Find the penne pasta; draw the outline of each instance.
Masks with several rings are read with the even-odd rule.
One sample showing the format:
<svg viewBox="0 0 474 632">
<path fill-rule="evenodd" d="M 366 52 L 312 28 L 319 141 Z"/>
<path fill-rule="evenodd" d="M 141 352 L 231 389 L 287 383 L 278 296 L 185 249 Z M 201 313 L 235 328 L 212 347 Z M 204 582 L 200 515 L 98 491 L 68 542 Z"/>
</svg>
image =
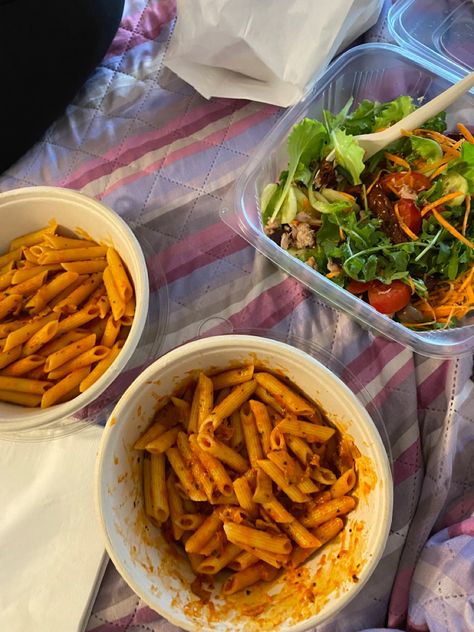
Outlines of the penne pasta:
<svg viewBox="0 0 474 632">
<path fill-rule="evenodd" d="M 125 313 L 126 302 L 124 302 L 115 283 L 114 278 L 109 266 L 103 271 L 103 278 L 109 303 L 111 308 L 114 319 L 118 321 Z"/>
<path fill-rule="evenodd" d="M 47 358 L 45 364 L 45 371 L 48 372 L 52 371 L 65 364 L 72 359 L 78 356 L 84 352 L 94 347 L 95 343 L 95 337 L 94 333 L 74 341 L 52 353 Z"/>
<path fill-rule="evenodd" d="M 21 304 L 22 300 L 21 295 L 17 294 L 12 294 L 6 296 L 0 300 L 0 319 L 4 319 L 8 315 L 17 310 Z"/>
<path fill-rule="evenodd" d="M 0 389 L 0 401 L 10 403 L 27 407 L 36 407 L 40 405 L 41 399 L 41 395 L 34 394 L 17 391 L 12 391 Z"/>
<path fill-rule="evenodd" d="M 324 426 L 287 417 L 278 423 L 276 427 L 283 433 L 297 436 L 303 438 L 307 441 L 312 442 L 319 442 L 323 443 L 331 438 L 336 430 L 328 426 Z"/>
<path fill-rule="evenodd" d="M 91 274 L 97 272 L 103 272 L 107 265 L 106 260 L 96 259 L 88 260 L 69 262 L 61 262 L 61 266 L 64 270 L 69 271 L 75 272 L 81 275 L 87 274 Z"/>
<path fill-rule="evenodd" d="M 123 304 L 126 305 L 133 298 L 133 290 L 126 271 L 120 257 L 114 248 L 108 247 L 106 255 L 106 259 L 116 288 Z"/>
<path fill-rule="evenodd" d="M 66 288 L 70 286 L 78 278 L 78 274 L 73 272 L 65 272 L 58 275 L 47 284 L 40 287 L 30 300 L 29 298 L 24 308 L 32 314 L 38 314 L 48 303 L 51 300 Z"/>
<path fill-rule="evenodd" d="M 81 368 L 88 367 L 97 362 L 100 362 L 110 354 L 110 349 L 101 345 L 96 345 L 73 358 L 48 373 L 48 379 L 53 380 L 57 380 L 62 378 L 67 374 Z M 76 346 L 80 344 L 82 341 L 77 341 Z"/>
<path fill-rule="evenodd" d="M 242 383 L 251 380 L 254 372 L 254 365 L 249 365 L 247 366 L 241 367 L 222 372 L 216 375 L 212 376 L 213 387 L 216 391 L 227 387 L 231 387 Z"/>
<path fill-rule="evenodd" d="M 37 355 L 30 355 L 14 362 L 10 363 L 7 367 L 2 370 L 2 375 L 14 377 L 19 377 L 24 375 L 36 368 L 44 365 L 45 359 L 43 356 Z"/>
<path fill-rule="evenodd" d="M 87 376 L 90 370 L 89 366 L 84 368 L 81 368 L 69 374 L 50 388 L 44 392 L 41 402 L 41 407 L 44 408 L 48 407 L 56 403 L 64 397 L 68 396 L 75 387 L 79 385 L 82 380 Z"/>
<path fill-rule="evenodd" d="M 151 454 L 150 459 L 150 475 L 151 495 L 153 515 L 157 523 L 161 524 L 167 520 L 169 515 L 169 511 L 168 496 L 166 487 L 165 472 L 165 458 L 164 454 Z"/>
<path fill-rule="evenodd" d="M 156 524 L 163 524 L 169 537 L 182 544 L 195 575 L 215 575 L 223 569 L 234 571 L 223 583 L 222 593 L 231 595 L 258 582 L 274 580 L 280 569 L 296 567 L 344 528 L 342 517 L 355 508 L 356 500 L 349 494 L 357 482 L 355 470 L 348 467 L 340 476 L 341 464 L 354 463 L 354 447 L 344 448 L 345 440 L 336 429 L 321 422 L 325 418 L 316 406 L 285 384 L 292 394 L 288 398 L 282 388 L 277 393 L 271 380 L 264 379 L 264 383 L 276 392 L 275 396 L 258 384 L 252 365 L 221 372 L 211 377 L 202 372 L 192 372 L 176 390 L 160 400 L 153 422 L 135 442 L 135 450 L 145 450 L 146 459 L 156 453 L 166 465 L 160 475 L 160 485 L 165 485 L 169 511 L 165 522 L 150 518 Z M 290 407 L 297 408 L 302 402 L 306 405 L 305 420 L 300 420 Z M 278 413 L 279 392 L 285 405 Z M 146 494 L 153 500 L 153 490 L 143 488 Z M 266 401 L 256 393 L 259 387 L 264 394 Z M 198 594 L 203 579 L 196 579 Z M 324 476 L 324 483 L 315 479 Z"/>
<path fill-rule="evenodd" d="M 48 343 L 57 334 L 58 328 L 58 320 L 52 320 L 44 325 L 27 340 L 24 345 L 22 351 L 22 356 L 29 356 L 34 354 Z"/>
<path fill-rule="evenodd" d="M 10 251 L 14 251 L 20 248 L 29 247 L 37 244 L 42 242 L 49 234 L 53 234 L 57 228 L 57 224 L 53 219 L 48 226 L 38 230 L 20 236 L 14 239 L 10 243 Z"/>
<path fill-rule="evenodd" d="M 53 311 L 60 312 L 65 309 L 69 313 L 76 311 L 79 305 L 84 302 L 101 283 L 102 281 L 102 273 L 98 272 L 92 274 L 83 281 L 79 286 L 74 289 L 63 299 L 53 307 Z M 67 272 L 64 274 L 71 274 L 78 275 L 75 272 Z"/>
<path fill-rule="evenodd" d="M 112 347 L 116 340 L 120 330 L 120 323 L 114 320 L 112 315 L 110 315 L 105 322 L 105 327 L 102 335 L 100 340 L 100 344 L 108 347 Z"/>
<path fill-rule="evenodd" d="M 254 373 L 254 378 L 260 386 L 261 386 L 277 400 L 284 409 L 288 410 L 296 415 L 313 415 L 316 408 L 273 375 L 265 372 Z"/>
<path fill-rule="evenodd" d="M 107 357 L 96 364 L 87 377 L 86 376 L 80 385 L 80 392 L 82 393 L 100 378 L 112 364 L 122 349 L 124 341 L 120 340 L 115 343 Z"/>
<path fill-rule="evenodd" d="M 234 387 L 229 395 L 213 409 L 207 419 L 203 422 L 202 426 L 207 423 L 211 423 L 214 429 L 218 428 L 224 419 L 228 417 L 244 403 L 250 396 L 256 388 L 256 383 L 254 380 L 250 380 Z"/>
<path fill-rule="evenodd" d="M 21 344 L 7 351 L 0 351 L 0 369 L 2 369 L 10 364 L 14 362 L 20 357 L 22 350 Z"/>
<path fill-rule="evenodd" d="M 54 250 L 45 250 L 37 256 L 37 260 L 40 265 L 51 264 L 60 264 L 64 262 L 88 260 L 92 258 L 96 258 L 103 257 L 107 251 L 107 247 L 103 246 L 94 246 L 90 247 L 70 248 Z"/>
<path fill-rule="evenodd" d="M 51 383 L 47 381 L 28 379 L 28 378 L 5 376 L 3 374 L 0 378 L 0 390 L 20 392 L 41 395 L 51 386 Z"/>
</svg>

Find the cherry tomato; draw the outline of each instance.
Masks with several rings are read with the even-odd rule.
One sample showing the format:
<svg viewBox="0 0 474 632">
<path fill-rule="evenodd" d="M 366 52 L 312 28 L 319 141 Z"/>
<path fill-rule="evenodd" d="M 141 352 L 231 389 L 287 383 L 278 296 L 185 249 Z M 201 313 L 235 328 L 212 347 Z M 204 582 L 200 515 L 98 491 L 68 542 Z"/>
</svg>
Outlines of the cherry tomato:
<svg viewBox="0 0 474 632">
<path fill-rule="evenodd" d="M 356 295 L 361 294 L 367 291 L 371 285 L 371 282 L 366 282 L 355 280 L 351 280 L 348 285 L 346 289 L 351 293 Z"/>
<path fill-rule="evenodd" d="M 395 280 L 391 284 L 387 285 L 376 281 L 372 282 L 371 286 L 368 290 L 368 302 L 378 311 L 385 314 L 390 314 L 398 311 L 402 309 L 410 302 L 411 292 L 410 288 L 406 284 L 399 280 Z"/>
<path fill-rule="evenodd" d="M 422 218 L 419 210 L 416 205 L 414 201 L 406 198 L 401 198 L 398 204 L 398 211 L 401 218 L 406 225 L 411 231 L 417 235 L 420 233 L 422 225 Z"/>
<path fill-rule="evenodd" d="M 395 192 L 399 197 L 403 197 L 403 190 L 406 188 L 416 193 L 430 188 L 432 184 L 431 180 L 426 176 L 418 172 L 408 171 L 403 171 L 386 174 L 380 178 L 380 183 L 385 193 L 391 193 Z"/>
</svg>

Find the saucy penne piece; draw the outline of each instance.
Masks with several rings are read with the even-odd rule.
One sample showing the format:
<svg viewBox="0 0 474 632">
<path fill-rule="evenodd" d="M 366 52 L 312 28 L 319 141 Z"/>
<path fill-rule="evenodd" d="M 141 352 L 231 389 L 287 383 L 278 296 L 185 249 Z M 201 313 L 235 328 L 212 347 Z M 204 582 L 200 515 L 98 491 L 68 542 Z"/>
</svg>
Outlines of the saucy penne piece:
<svg viewBox="0 0 474 632">
<path fill-rule="evenodd" d="M 253 467 L 256 467 L 258 460 L 263 458 L 264 455 L 257 430 L 255 418 L 248 401 L 246 401 L 240 408 L 240 418 L 247 452 L 250 462 Z"/>
<path fill-rule="evenodd" d="M 22 302 L 22 296 L 18 294 L 11 294 L 6 296 L 2 299 L 0 299 L 0 320 L 5 318 L 5 317 L 18 309 Z"/>
<path fill-rule="evenodd" d="M 41 395 L 34 394 L 16 391 L 11 391 L 0 389 L 0 401 L 28 407 L 39 407 L 41 400 Z"/>
<path fill-rule="evenodd" d="M 291 542 L 286 535 L 266 532 L 252 527 L 248 527 L 244 525 L 231 522 L 224 522 L 224 530 L 229 541 L 236 544 L 243 543 L 254 548 L 264 550 L 273 553 L 286 555 L 291 552 L 292 548 Z"/>
<path fill-rule="evenodd" d="M 57 334 L 58 328 L 58 320 L 52 320 L 44 325 L 36 332 L 25 343 L 22 350 L 22 356 L 28 356 L 34 354 L 47 343 Z"/>
<path fill-rule="evenodd" d="M 263 503 L 268 502 L 271 498 L 273 494 L 273 490 L 272 479 L 268 475 L 268 474 L 258 467 L 256 473 L 256 481 L 255 490 L 253 496 L 253 501 L 257 503 Z"/>
<path fill-rule="evenodd" d="M 48 356 L 44 367 L 47 372 L 53 371 L 62 365 L 86 351 L 94 347 L 95 343 L 95 334 L 90 334 L 63 347 Z"/>
<path fill-rule="evenodd" d="M 61 266 L 64 270 L 69 271 L 75 272 L 81 275 L 87 274 L 91 274 L 97 272 L 103 272 L 106 267 L 107 267 L 107 263 L 105 259 L 93 259 L 91 260 L 78 261 L 70 262 L 61 262 Z"/>
<path fill-rule="evenodd" d="M 194 531 L 200 527 L 205 520 L 206 516 L 202 514 L 192 513 L 182 513 L 176 520 L 177 526 L 184 531 Z"/>
<path fill-rule="evenodd" d="M 169 507 L 172 530 L 174 539 L 178 540 L 182 537 L 184 530 L 177 525 L 177 520 L 184 512 L 181 498 L 177 492 L 175 487 L 176 479 L 174 473 L 171 473 L 166 480 Z"/>
<path fill-rule="evenodd" d="M 28 280 L 43 272 L 49 273 L 49 272 L 61 270 L 61 266 L 54 264 L 47 266 L 35 266 L 28 268 L 13 270 L 12 283 L 16 285 Z M 1 288 L 1 280 L 0 282 L 0 290 Z"/>
<path fill-rule="evenodd" d="M 305 468 L 311 460 L 313 456 L 313 452 L 311 448 L 305 440 L 299 437 L 289 434 L 285 436 L 285 442 L 288 447 L 298 459 Z M 274 429 L 274 430 L 278 430 L 278 424 Z"/>
<path fill-rule="evenodd" d="M 198 501 L 205 501 L 207 498 L 203 490 L 194 479 L 177 447 L 171 447 L 166 451 L 166 455 L 171 466 L 183 488 L 191 500 Z"/>
<path fill-rule="evenodd" d="M 35 294 L 29 299 L 25 305 L 25 309 L 32 313 L 32 314 L 40 312 L 52 299 L 72 284 L 78 278 L 78 274 L 73 272 L 63 272 L 56 276 L 48 283 L 39 288 Z"/>
<path fill-rule="evenodd" d="M 63 299 L 53 307 L 53 311 L 61 312 L 63 308 L 68 308 L 68 314 L 71 311 L 75 311 L 92 293 L 102 282 L 102 273 L 98 272 L 90 275 L 80 285 L 74 289 Z"/>
<path fill-rule="evenodd" d="M 344 524 L 341 518 L 335 518 L 317 528 L 312 530 L 312 534 L 320 541 L 321 546 L 332 539 L 343 529 Z M 311 548 L 303 548 L 298 546 L 293 551 L 290 558 L 289 565 L 290 568 L 295 568 L 304 562 L 319 547 Z"/>
<path fill-rule="evenodd" d="M 66 376 L 46 391 L 43 395 L 41 403 L 41 407 L 44 408 L 48 407 L 56 403 L 60 400 L 64 401 L 63 398 L 69 395 L 80 383 L 88 374 L 90 370 L 90 367 L 85 367 L 76 370 Z"/>
<path fill-rule="evenodd" d="M 212 380 L 202 372 L 200 372 L 198 377 L 197 388 L 199 396 L 198 401 L 198 431 L 210 413 L 213 407 L 214 390 Z"/>
<path fill-rule="evenodd" d="M 32 319 L 20 328 L 13 331 L 8 334 L 5 344 L 4 351 L 7 351 L 17 346 L 25 343 L 31 336 L 42 328 L 46 323 L 59 319 L 56 314 L 51 313 L 41 317 L 37 317 Z"/>
<path fill-rule="evenodd" d="M 57 235 L 47 234 L 44 237 L 44 242 L 51 248 L 57 250 L 75 248 L 87 248 L 96 247 L 100 245 L 93 241 L 84 239 L 73 238 L 69 238 Z"/>
<path fill-rule="evenodd" d="M 330 491 L 332 497 L 336 498 L 347 495 L 351 491 L 355 485 L 357 480 L 357 477 L 354 469 L 350 468 L 343 473 L 331 486 Z"/>
<path fill-rule="evenodd" d="M 233 481 L 233 485 L 234 491 L 240 506 L 252 517 L 256 517 L 258 513 L 258 508 L 256 504 L 253 499 L 253 492 L 250 487 L 248 480 L 244 476 L 237 478 Z"/>
<path fill-rule="evenodd" d="M 90 367 L 91 365 L 101 361 L 107 357 L 110 353 L 110 348 L 101 345 L 97 345 L 87 350 L 48 373 L 48 379 L 55 380 L 63 378 L 68 373 L 70 373 L 84 367 Z"/>
<path fill-rule="evenodd" d="M 355 499 L 350 496 L 342 496 L 331 500 L 310 510 L 307 514 L 301 517 L 301 523 L 308 528 L 315 527 L 332 519 L 348 513 L 355 507 L 356 503 Z"/>
<path fill-rule="evenodd" d="M 220 493 L 225 496 L 231 496 L 233 489 L 232 481 L 221 461 L 211 454 L 205 451 L 198 445 L 197 437 L 194 433 L 189 436 L 189 441 L 192 451 L 199 460 L 206 471 L 215 484 Z"/>
<path fill-rule="evenodd" d="M 121 300 L 125 306 L 129 302 L 133 295 L 133 289 L 128 277 L 128 275 L 122 260 L 117 252 L 114 248 L 108 247 L 106 255 L 107 262 Z"/>
<path fill-rule="evenodd" d="M 213 384 L 214 390 L 219 390 L 223 388 L 235 386 L 244 382 L 251 380 L 254 372 L 254 365 L 250 365 L 224 371 L 211 377 Z"/>
<path fill-rule="evenodd" d="M 254 374 L 254 379 L 267 391 L 286 409 L 297 415 L 309 415 L 314 414 L 315 407 L 276 377 L 270 373 L 264 372 L 259 372 Z"/>
<path fill-rule="evenodd" d="M 73 314 L 59 321 L 58 334 L 62 334 L 74 329 L 81 327 L 99 315 L 99 310 L 97 306 L 92 305 L 90 306 L 86 306 Z"/>
<path fill-rule="evenodd" d="M 219 513 L 216 509 L 212 514 L 205 519 L 199 527 L 187 541 L 185 545 L 185 549 L 187 553 L 199 553 L 207 542 L 209 541 L 222 525 L 222 521 L 220 517 Z"/>
<path fill-rule="evenodd" d="M 30 247 L 37 244 L 42 242 L 49 234 L 54 234 L 57 228 L 57 223 L 53 220 L 49 225 L 45 227 L 40 229 L 20 236 L 15 238 L 10 242 L 10 246 L 9 250 L 13 251 L 19 248 Z"/>
<path fill-rule="evenodd" d="M 237 572 L 227 578 L 223 585 L 222 592 L 225 594 L 230 595 L 240 591 L 260 581 L 271 581 L 276 578 L 279 570 L 261 561 L 260 561 L 255 564 Z"/>
<path fill-rule="evenodd" d="M 197 573 L 210 574 L 212 575 L 217 573 L 225 567 L 241 553 L 242 548 L 238 545 L 228 542 L 224 547 L 222 551 L 215 555 L 207 557 L 201 561 L 197 569 Z"/>
<path fill-rule="evenodd" d="M 20 356 L 23 348 L 19 345 L 7 351 L 0 351 L 0 369 L 2 369 L 18 359 Z"/>
<path fill-rule="evenodd" d="M 16 274 L 16 271 L 12 269 L 4 273 L 0 274 L 0 292 L 4 290 L 10 286 L 13 282 L 14 275 Z"/>
<path fill-rule="evenodd" d="M 309 442 L 318 442 L 323 443 L 329 440 L 335 433 L 335 429 L 330 427 L 299 420 L 291 417 L 287 417 L 280 421 L 276 426 L 281 432 L 303 438 Z"/>
<path fill-rule="evenodd" d="M 263 453 L 266 454 L 271 450 L 271 435 L 273 428 L 267 408 L 263 403 L 257 400 L 249 399 L 249 405 L 254 417 L 257 430 L 259 435 Z"/>
<path fill-rule="evenodd" d="M 114 319 L 118 321 L 124 315 L 126 303 L 124 302 L 119 293 L 112 273 L 109 266 L 103 271 L 103 278 L 106 291 Z"/>
<path fill-rule="evenodd" d="M 150 442 L 146 444 L 145 449 L 148 452 L 154 454 L 159 454 L 164 453 L 171 447 L 175 444 L 180 429 L 177 425 L 176 427 L 166 430 Z"/>
<path fill-rule="evenodd" d="M 248 462 L 238 453 L 213 437 L 209 435 L 198 435 L 197 441 L 202 450 L 209 453 L 228 465 L 232 469 L 243 474 L 249 467 Z"/>
<path fill-rule="evenodd" d="M 307 494 L 302 493 L 295 485 L 291 485 L 287 482 L 283 473 L 273 462 L 267 459 L 258 460 L 258 467 L 262 469 L 276 484 L 292 501 L 299 503 L 309 502 L 310 498 Z"/>
<path fill-rule="evenodd" d="M 14 262 L 20 260 L 22 253 L 22 247 L 17 247 L 19 248 L 15 248 L 7 253 L 0 256 L 0 268 L 1 268 L 11 262 Z"/>
<path fill-rule="evenodd" d="M 100 344 L 108 347 L 112 347 L 116 340 L 120 331 L 121 324 L 114 320 L 112 314 L 105 320 L 105 326 L 103 334 L 100 340 Z"/>
<path fill-rule="evenodd" d="M 2 375 L 14 377 L 19 377 L 24 375 L 28 373 L 34 369 L 43 365 L 46 359 L 42 356 L 36 355 L 30 355 L 20 359 L 10 364 L 1 371 Z"/>
<path fill-rule="evenodd" d="M 47 381 L 30 379 L 19 377 L 12 377 L 1 375 L 0 378 L 0 390 L 12 391 L 42 395 L 51 385 L 51 383 Z"/>
<path fill-rule="evenodd" d="M 248 399 L 256 388 L 256 383 L 254 380 L 250 380 L 241 384 L 239 384 L 232 389 L 229 395 L 216 406 L 214 408 L 202 425 L 203 426 L 208 423 L 212 425 L 214 429 L 217 429 L 224 419 L 230 416 L 235 410 L 239 409 L 244 402 L 248 400 Z"/>
<path fill-rule="evenodd" d="M 80 392 L 82 393 L 100 378 L 112 364 L 119 354 L 125 341 L 120 340 L 115 343 L 107 357 L 96 364 L 87 377 L 86 376 L 80 385 Z"/>
<path fill-rule="evenodd" d="M 151 454 L 150 461 L 150 473 L 151 489 L 153 513 L 154 517 L 158 524 L 161 524 L 167 520 L 169 515 L 169 507 L 165 476 L 165 458 L 164 454 Z"/>
<path fill-rule="evenodd" d="M 264 403 L 271 407 L 275 412 L 282 416 L 286 415 L 285 414 L 285 410 L 277 400 L 265 389 L 259 384 L 257 384 L 254 395 Z"/>
<path fill-rule="evenodd" d="M 92 258 L 97 258 L 105 256 L 108 247 L 103 246 L 83 247 L 77 248 L 68 248 L 64 249 L 43 251 L 37 258 L 39 265 L 77 261 L 88 260 Z"/>
<path fill-rule="evenodd" d="M 197 483 L 204 491 L 208 500 L 212 501 L 219 493 L 210 475 L 202 465 L 199 459 L 195 457 L 191 448 L 187 434 L 185 432 L 179 431 L 177 437 L 177 442 L 178 448 L 183 458 L 187 465 L 191 470 L 194 479 Z"/>
<path fill-rule="evenodd" d="M 41 347 L 41 355 L 47 357 L 53 353 L 73 342 L 75 342 L 89 335 L 87 331 L 79 329 L 70 331 L 60 336 L 55 336 L 52 340 Z M 56 320 L 51 322 L 57 322 Z"/>
<path fill-rule="evenodd" d="M 35 275 L 22 282 L 15 285 L 11 286 L 5 290 L 5 294 L 18 294 L 23 296 L 28 295 L 42 287 L 47 276 L 48 272 L 46 271 L 40 271 Z"/>
<path fill-rule="evenodd" d="M 228 566 L 231 570 L 239 571 L 243 570 L 255 564 L 259 561 L 259 558 L 247 551 L 244 551 L 238 555 Z"/>
</svg>

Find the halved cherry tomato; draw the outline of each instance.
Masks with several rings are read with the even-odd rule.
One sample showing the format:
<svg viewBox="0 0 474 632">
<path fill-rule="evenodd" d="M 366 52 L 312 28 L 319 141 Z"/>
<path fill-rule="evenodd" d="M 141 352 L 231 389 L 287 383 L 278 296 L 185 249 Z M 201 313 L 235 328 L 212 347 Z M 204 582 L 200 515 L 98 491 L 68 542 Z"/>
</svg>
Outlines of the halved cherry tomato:
<svg viewBox="0 0 474 632">
<path fill-rule="evenodd" d="M 416 193 L 430 188 L 432 184 L 431 180 L 426 176 L 418 172 L 406 171 L 384 174 L 380 179 L 380 183 L 385 193 L 395 193 L 402 198 L 404 189 L 407 189 Z"/>
<path fill-rule="evenodd" d="M 372 282 L 366 282 L 355 280 L 351 280 L 348 285 L 346 289 L 351 293 L 356 295 L 361 294 L 367 291 L 371 285 Z"/>
<path fill-rule="evenodd" d="M 422 218 L 419 210 L 413 200 L 405 198 L 401 198 L 398 203 L 398 211 L 401 218 L 406 225 L 413 233 L 417 235 L 420 233 L 422 225 Z"/>
<path fill-rule="evenodd" d="M 398 311 L 402 309 L 410 302 L 411 292 L 411 288 L 401 281 L 395 279 L 391 284 L 387 285 L 377 281 L 372 282 L 368 290 L 368 302 L 378 311 L 385 314 L 390 314 Z"/>
</svg>

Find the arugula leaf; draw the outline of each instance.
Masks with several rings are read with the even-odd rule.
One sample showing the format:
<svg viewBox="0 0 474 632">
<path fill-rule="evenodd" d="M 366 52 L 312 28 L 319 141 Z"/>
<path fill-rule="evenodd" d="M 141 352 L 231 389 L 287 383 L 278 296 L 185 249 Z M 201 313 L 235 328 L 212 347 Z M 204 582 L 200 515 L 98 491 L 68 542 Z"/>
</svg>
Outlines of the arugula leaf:
<svg viewBox="0 0 474 632">
<path fill-rule="evenodd" d="M 288 172 L 284 186 L 279 196 L 273 196 L 267 208 L 267 212 L 270 222 L 275 219 L 287 195 L 297 169 L 300 162 L 307 165 L 314 158 L 319 158 L 322 146 L 327 141 L 327 132 L 323 124 L 312 119 L 306 118 L 294 126 L 288 138 L 288 155 L 289 159 L 288 168 Z"/>
<path fill-rule="evenodd" d="M 353 136 L 345 134 L 347 133 L 340 129 L 336 129 L 331 132 L 331 139 L 335 150 L 336 160 L 337 164 L 342 166 L 350 174 L 353 184 L 361 184 L 360 176 L 365 167 L 363 160 L 364 155 L 364 151 L 359 145 Z"/>
<path fill-rule="evenodd" d="M 349 134 L 356 135 L 365 133 L 369 133 L 373 130 L 376 113 L 380 107 L 379 103 L 364 99 L 354 111 L 347 116 L 344 122 L 344 129 Z"/>
<path fill-rule="evenodd" d="M 447 112 L 443 111 L 427 120 L 420 128 L 436 131 L 441 133 L 445 132 L 447 127 L 446 120 L 446 113 Z"/>
<path fill-rule="evenodd" d="M 334 114 L 327 110 L 323 110 L 323 117 L 326 128 L 329 133 L 334 129 L 341 127 L 344 123 L 348 115 L 349 110 L 352 105 L 353 101 L 353 97 L 352 96 L 338 114 Z"/>
</svg>

